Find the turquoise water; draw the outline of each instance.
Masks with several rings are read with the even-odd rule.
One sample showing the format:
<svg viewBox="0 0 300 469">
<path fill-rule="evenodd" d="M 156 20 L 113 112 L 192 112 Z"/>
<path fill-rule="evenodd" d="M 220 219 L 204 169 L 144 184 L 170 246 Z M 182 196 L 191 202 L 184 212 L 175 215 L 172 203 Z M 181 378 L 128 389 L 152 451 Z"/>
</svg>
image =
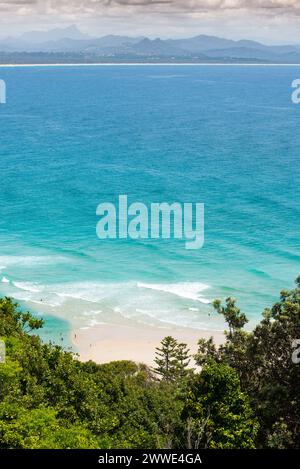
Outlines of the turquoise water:
<svg viewBox="0 0 300 469">
<path fill-rule="evenodd" d="M 275 301 L 281 288 L 290 288 L 299 272 L 299 245 L 300 107 L 291 103 L 291 82 L 300 76 L 300 69 L 294 67 L 196 66 L 90 66 L 85 67 L 17 68 L 0 68 L 0 76 L 7 84 L 7 105 L 0 105 L 0 168 L 1 180 L 0 203 L 0 293 L 10 295 L 37 311 L 66 320 L 79 327 L 92 327 L 103 322 L 131 320 L 149 324 L 174 324 L 205 328 L 223 328 L 219 318 L 211 313 L 210 301 L 217 297 L 236 296 L 253 324 L 258 320 L 263 309 Z M 96 236 L 96 207 L 100 202 L 115 202 L 120 194 L 128 194 L 129 201 L 156 202 L 204 202 L 206 208 L 204 249 L 187 252 L 182 241 L 153 240 L 143 241 L 122 240 L 100 241 Z M 50 321 L 48 335 L 59 326 Z"/>
</svg>

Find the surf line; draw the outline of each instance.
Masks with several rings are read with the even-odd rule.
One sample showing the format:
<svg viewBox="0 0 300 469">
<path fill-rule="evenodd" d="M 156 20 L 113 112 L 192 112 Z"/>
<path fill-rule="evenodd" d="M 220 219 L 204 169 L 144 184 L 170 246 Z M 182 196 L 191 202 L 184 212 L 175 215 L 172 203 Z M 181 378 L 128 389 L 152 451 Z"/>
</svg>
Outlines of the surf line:
<svg viewBox="0 0 300 469">
<path fill-rule="evenodd" d="M 184 240 L 186 249 L 191 250 L 201 249 L 204 244 L 204 203 L 185 203 L 175 202 L 170 204 L 166 202 L 149 204 L 149 208 L 146 204 L 139 202 L 134 202 L 128 205 L 128 195 L 119 195 L 117 204 L 107 202 L 99 204 L 96 210 L 96 214 L 101 217 L 97 224 L 96 231 L 98 238 L 102 240 L 111 239 L 130 239 L 134 240 L 145 239 L 158 239 L 169 240 L 171 239 Z"/>
</svg>

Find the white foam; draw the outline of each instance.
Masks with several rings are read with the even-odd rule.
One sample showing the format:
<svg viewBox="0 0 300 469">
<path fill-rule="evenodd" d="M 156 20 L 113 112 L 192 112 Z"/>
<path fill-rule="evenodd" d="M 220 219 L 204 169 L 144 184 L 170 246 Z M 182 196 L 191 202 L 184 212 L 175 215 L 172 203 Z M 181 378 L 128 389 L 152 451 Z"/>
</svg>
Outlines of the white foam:
<svg viewBox="0 0 300 469">
<path fill-rule="evenodd" d="M 8 256 L 0 256 L 0 263 L 5 265 L 3 268 L 7 268 L 7 266 L 21 265 L 22 266 L 45 265 L 55 264 L 65 262 L 68 260 L 61 256 L 13 256 L 6 255 Z"/>
<path fill-rule="evenodd" d="M 3 277 L 2 276 L 1 283 L 10 283 L 10 280 L 7 279 L 9 278 Z"/>
<path fill-rule="evenodd" d="M 201 292 L 206 290 L 210 287 L 206 284 L 195 282 L 180 282 L 182 283 L 162 284 L 157 284 L 139 283 L 137 284 L 139 288 L 149 289 L 170 294 L 175 295 L 179 297 L 188 299 L 206 304 L 210 304 L 210 300 L 204 297 Z"/>
<path fill-rule="evenodd" d="M 118 284 L 104 284 L 96 282 L 79 282 L 75 283 L 55 285 L 51 287 L 56 294 L 60 297 L 64 299 L 74 299 L 86 301 L 93 303 L 97 303 L 112 295 L 116 292 L 118 288 Z"/>
<path fill-rule="evenodd" d="M 29 282 L 12 282 L 13 285 L 17 288 L 24 291 L 34 293 L 38 293 L 42 291 L 41 286 L 38 286 L 37 284 Z"/>
<path fill-rule="evenodd" d="M 94 319 L 93 319 L 91 320 L 90 320 L 88 324 L 90 328 L 91 327 L 94 327 L 99 325 L 103 325 L 106 323 L 98 321 Z"/>
<path fill-rule="evenodd" d="M 102 310 L 91 310 L 89 311 L 84 311 L 83 314 L 85 316 L 95 316 L 100 314 L 101 312 L 102 314 Z"/>
<path fill-rule="evenodd" d="M 210 303 L 209 299 L 204 297 L 203 292 L 211 287 L 207 285 L 199 282 L 183 282 L 166 284 L 160 283 L 144 283 L 140 282 L 114 283 L 86 282 L 78 282 L 66 284 L 60 284 L 44 286 L 35 283 L 25 282 L 13 282 L 14 286 L 27 292 L 38 293 L 52 294 L 63 300 L 71 299 L 84 301 L 92 303 L 100 303 L 104 301 L 116 298 L 121 298 L 121 305 L 124 305 L 123 297 L 128 299 L 140 295 L 142 290 L 150 290 L 199 302 L 206 304 Z M 114 311 L 118 312 L 119 304 L 114 304 Z M 95 311 L 95 307 L 91 312 Z"/>
<path fill-rule="evenodd" d="M 1 280 L 1 283 L 8 284 L 10 283 L 10 280 L 3 276 Z"/>
<path fill-rule="evenodd" d="M 51 287 L 32 282 L 13 281 L 9 282 L 14 288 L 9 294 L 19 301 L 31 302 L 36 304 L 49 306 L 54 308 L 60 306 L 62 303 L 62 299 L 58 298 L 54 291 L 51 291 Z"/>
<path fill-rule="evenodd" d="M 103 319 L 106 323 L 115 312 L 125 318 L 149 324 L 149 322 L 154 323 L 158 321 L 162 324 L 171 324 L 198 327 L 207 321 L 206 309 L 204 305 L 209 304 L 210 300 L 203 295 L 210 287 L 204 283 L 196 282 L 161 283 L 125 282 L 106 283 L 94 281 L 77 282 L 45 285 L 26 281 L 12 281 L 9 288 L 13 291 L 10 295 L 21 301 L 32 302 L 39 305 L 39 310 L 43 310 L 43 306 L 52 307 L 54 315 L 56 310 L 60 314 L 65 313 L 67 318 L 79 327 L 90 327 L 97 326 Z"/>
</svg>

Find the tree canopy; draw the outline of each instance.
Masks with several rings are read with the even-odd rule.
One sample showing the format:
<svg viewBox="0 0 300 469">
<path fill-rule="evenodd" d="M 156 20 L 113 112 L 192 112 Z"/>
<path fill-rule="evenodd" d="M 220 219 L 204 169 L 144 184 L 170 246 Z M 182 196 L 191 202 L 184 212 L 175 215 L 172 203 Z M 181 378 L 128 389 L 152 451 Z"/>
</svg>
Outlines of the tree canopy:
<svg viewBox="0 0 300 469">
<path fill-rule="evenodd" d="M 278 302 L 264 311 L 262 320 L 251 333 L 244 330 L 248 317 L 238 308 L 236 300 L 228 298 L 224 305 L 218 299 L 213 305 L 217 312 L 223 315 L 228 325 L 225 343 L 218 347 L 212 339 L 199 341 L 197 354 L 192 358 L 187 346 L 168 335 L 157 349 L 154 369 L 128 361 L 114 362 L 102 365 L 91 362 L 81 363 L 77 356 L 56 345 L 43 343 L 37 334 L 44 322 L 28 312 L 24 312 L 9 298 L 0 299 L 0 338 L 6 344 L 6 361 L 0 364 L 0 448 L 96 448 L 189 449 L 212 448 L 224 449 L 239 448 L 298 448 L 300 439 L 300 366 L 295 347 L 300 338 L 300 276 L 293 291 L 282 291 Z"/>
</svg>

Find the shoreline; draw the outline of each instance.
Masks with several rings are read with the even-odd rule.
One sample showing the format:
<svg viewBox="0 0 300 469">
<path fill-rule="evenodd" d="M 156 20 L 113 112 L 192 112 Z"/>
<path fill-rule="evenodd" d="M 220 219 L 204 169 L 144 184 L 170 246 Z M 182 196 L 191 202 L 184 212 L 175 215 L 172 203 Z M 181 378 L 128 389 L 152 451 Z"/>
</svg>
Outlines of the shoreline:
<svg viewBox="0 0 300 469">
<path fill-rule="evenodd" d="M 21 309 L 30 311 L 39 318 L 51 317 L 55 324 L 55 319 L 68 323 L 68 330 L 64 331 L 56 327 L 53 331 L 45 326 L 39 335 L 47 342 L 51 340 L 60 345 L 68 344 L 68 350 L 78 355 L 78 359 L 83 362 L 91 360 L 99 364 L 127 360 L 153 366 L 156 348 L 160 346 L 161 341 L 167 336 L 173 336 L 178 342 L 187 344 L 193 356 L 197 351 L 199 339 L 213 337 L 216 344 L 221 345 L 225 339 L 224 330 L 226 326 L 220 323 L 220 328 L 213 328 L 211 324 L 207 323 L 207 328 L 197 328 L 165 322 L 149 323 L 126 318 L 115 312 L 108 323 L 104 318 L 98 317 L 92 325 L 87 320 L 83 323 L 78 320 L 82 312 L 78 310 L 73 317 L 70 313 L 75 312 L 74 303 L 66 304 L 57 311 L 44 303 L 40 303 L 38 308 L 36 303 L 31 301 L 20 301 Z"/>
<path fill-rule="evenodd" d="M 162 339 L 170 335 L 180 342 L 186 343 L 192 354 L 196 353 L 199 339 L 203 338 L 207 339 L 213 337 L 217 345 L 223 344 L 225 338 L 224 333 L 220 331 L 206 331 L 202 330 L 171 326 L 167 328 L 162 328 L 139 324 L 134 325 L 103 324 L 88 328 L 84 328 L 72 330 L 70 339 L 77 351 L 80 361 L 85 362 L 91 360 L 99 364 L 108 363 L 114 361 L 118 361 L 129 360 L 138 363 L 142 363 L 153 367 L 156 348 L 159 347 Z"/>
<path fill-rule="evenodd" d="M 300 67 L 300 63 L 257 63 L 221 63 L 223 62 L 217 63 L 204 62 L 202 63 L 172 63 L 168 62 L 164 63 L 155 63 L 147 62 L 143 63 L 139 62 L 129 62 L 103 63 L 57 63 L 17 64 L 0 64 L 0 68 L 7 68 L 40 67 L 81 67 L 118 66 L 211 66 L 211 67 L 215 66 L 220 67 L 225 66 L 229 66 L 234 67 L 234 66 L 257 67 Z"/>
</svg>

